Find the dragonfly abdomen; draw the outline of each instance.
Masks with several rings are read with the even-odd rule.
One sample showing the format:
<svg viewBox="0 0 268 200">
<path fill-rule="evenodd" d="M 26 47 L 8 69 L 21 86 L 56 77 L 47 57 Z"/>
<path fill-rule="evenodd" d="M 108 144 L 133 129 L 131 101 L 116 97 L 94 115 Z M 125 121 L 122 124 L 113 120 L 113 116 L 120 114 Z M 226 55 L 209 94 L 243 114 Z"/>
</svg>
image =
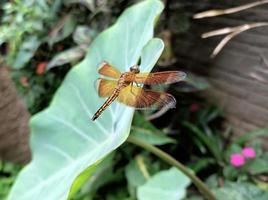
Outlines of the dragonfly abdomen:
<svg viewBox="0 0 268 200">
<path fill-rule="evenodd" d="M 93 121 L 98 118 L 105 109 L 117 98 L 120 92 L 120 89 L 116 88 L 115 88 L 112 94 L 104 103 L 97 111 L 92 118 Z"/>
</svg>

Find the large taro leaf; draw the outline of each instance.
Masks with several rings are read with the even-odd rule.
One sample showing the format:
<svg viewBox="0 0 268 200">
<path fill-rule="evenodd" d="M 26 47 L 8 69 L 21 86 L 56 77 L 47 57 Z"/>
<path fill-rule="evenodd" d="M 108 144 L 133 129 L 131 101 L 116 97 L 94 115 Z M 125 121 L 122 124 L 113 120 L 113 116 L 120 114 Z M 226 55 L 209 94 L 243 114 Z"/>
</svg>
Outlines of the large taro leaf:
<svg viewBox="0 0 268 200">
<path fill-rule="evenodd" d="M 163 44 L 161 40 L 157 39 L 152 39 L 153 35 L 153 27 L 158 16 L 164 7 L 159 0 L 147 0 L 127 9 L 113 26 L 99 35 L 92 43 L 89 48 L 86 58 L 69 72 L 61 86 L 56 93 L 50 106 L 44 111 L 32 117 L 30 126 L 32 131 L 31 145 L 33 156 L 32 162 L 22 170 L 8 197 L 9 200 L 59 200 L 66 199 L 73 182 L 79 174 L 83 173 L 87 169 L 90 173 L 90 166 L 95 167 L 96 163 L 124 142 L 128 136 L 133 115 L 134 109 L 118 103 L 113 103 L 103 114 L 100 118 L 93 122 L 90 119 L 94 113 L 101 105 L 105 99 L 99 98 L 95 90 L 94 83 L 99 76 L 97 67 L 103 60 L 107 61 L 122 71 L 128 71 L 130 66 L 138 62 L 141 55 L 141 71 L 150 71 L 160 55 L 163 49 Z"/>
</svg>

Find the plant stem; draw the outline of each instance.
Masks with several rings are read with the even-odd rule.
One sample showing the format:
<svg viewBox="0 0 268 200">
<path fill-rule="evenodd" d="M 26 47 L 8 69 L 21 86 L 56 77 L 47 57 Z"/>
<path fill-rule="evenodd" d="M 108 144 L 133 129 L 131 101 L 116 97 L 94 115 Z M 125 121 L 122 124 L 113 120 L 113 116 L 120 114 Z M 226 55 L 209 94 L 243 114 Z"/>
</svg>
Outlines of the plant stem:
<svg viewBox="0 0 268 200">
<path fill-rule="evenodd" d="M 206 185 L 185 166 L 183 164 L 176 160 L 168 154 L 158 148 L 139 139 L 131 136 L 129 136 L 127 140 L 127 141 L 143 148 L 154 154 L 163 160 L 179 169 L 182 172 L 192 180 L 192 181 L 203 195 L 209 200 L 216 200 L 215 196 L 213 194 Z"/>
</svg>

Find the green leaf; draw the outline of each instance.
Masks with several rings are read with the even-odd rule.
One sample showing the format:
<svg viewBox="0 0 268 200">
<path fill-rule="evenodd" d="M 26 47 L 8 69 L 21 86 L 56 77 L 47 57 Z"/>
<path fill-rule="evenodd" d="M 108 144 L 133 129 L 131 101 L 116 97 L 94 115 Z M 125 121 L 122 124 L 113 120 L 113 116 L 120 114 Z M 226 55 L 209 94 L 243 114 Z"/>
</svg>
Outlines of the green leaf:
<svg viewBox="0 0 268 200">
<path fill-rule="evenodd" d="M 56 93 L 50 105 L 46 110 L 32 117 L 30 126 L 32 131 L 31 144 L 33 159 L 31 163 L 22 170 L 8 198 L 10 200 L 27 200 L 31 199 L 46 200 L 58 200 L 67 198 L 71 187 L 77 176 L 100 160 L 123 143 L 129 134 L 134 109 L 119 103 L 115 102 L 94 122 L 90 120 L 95 111 L 102 105 L 105 100 L 97 95 L 94 85 L 95 80 L 99 77 L 98 70 L 98 66 L 104 59 L 123 72 L 128 71 L 130 66 L 136 64 L 141 56 L 141 71 L 150 71 L 156 62 L 163 49 L 163 42 L 159 39 L 152 39 L 153 35 L 153 27 L 157 17 L 163 9 L 163 4 L 158 0 L 146 0 L 126 10 L 118 20 L 115 25 L 110 28 L 99 35 L 91 44 L 86 58 L 69 72 L 61 86 Z"/>
<path fill-rule="evenodd" d="M 95 8 L 96 10 L 94 0 L 65 0 L 64 2 L 66 5 L 71 4 L 78 3 L 83 5 L 87 7 L 90 11 L 94 12 Z"/>
<path fill-rule="evenodd" d="M 249 167 L 249 169 L 253 174 L 257 174 L 266 173 L 268 172 L 268 160 L 266 160 L 261 158 L 257 158 L 253 160 Z"/>
<path fill-rule="evenodd" d="M 189 72 L 187 72 L 187 76 L 185 80 L 181 85 L 181 86 L 176 88 L 177 91 L 182 92 L 194 92 L 208 89 L 211 86 L 208 81 L 204 77 L 196 75 L 196 74 Z"/>
<path fill-rule="evenodd" d="M 189 122 L 185 121 L 184 120 L 183 125 L 188 128 L 189 128 L 192 132 L 193 133 L 197 136 L 199 140 L 203 142 L 207 147 L 208 149 L 218 162 L 220 162 L 222 158 L 221 157 L 221 151 L 215 137 L 213 137 L 206 135 L 206 133 L 201 130 L 195 125 Z"/>
<path fill-rule="evenodd" d="M 89 176 L 94 176 L 98 163 L 95 163 L 95 164 L 89 167 L 80 174 L 75 180 L 72 185 L 72 187 L 69 194 L 69 197 L 73 197 L 80 189 L 83 184 L 85 184 L 85 182 L 91 177 Z"/>
<path fill-rule="evenodd" d="M 33 56 L 35 52 L 41 43 L 36 36 L 31 36 L 27 38 L 26 38 L 24 42 L 22 44 L 16 56 L 13 64 L 12 67 L 16 68 L 14 69 L 19 69 L 25 66 Z"/>
<path fill-rule="evenodd" d="M 147 142 L 148 143 L 154 145 L 161 145 L 173 143 L 173 144 L 177 142 L 173 139 L 167 136 L 163 133 L 160 134 L 158 133 L 153 132 L 150 130 L 137 127 L 132 127 L 132 136 Z"/>
<path fill-rule="evenodd" d="M 94 36 L 94 34 L 95 34 L 93 30 L 91 30 L 88 26 L 84 26 L 80 25 L 82 26 L 77 26 L 77 27 L 74 32 L 72 36 L 75 43 L 76 41 L 76 44 L 81 45 L 89 44 L 91 40 L 92 36 Z"/>
<path fill-rule="evenodd" d="M 0 180 L 0 189 L 1 187 L 0 194 L 0 199 L 5 199 L 9 192 L 12 184 L 14 183 L 16 175 L 17 175 L 21 168 L 21 166 L 1 161 L 0 162 L 0 167 L 1 171 Z"/>
<path fill-rule="evenodd" d="M 213 191 L 215 195 L 218 200 L 250 200 L 254 199 L 259 200 L 266 200 L 268 196 L 268 191 L 264 191 L 254 185 L 250 183 L 244 182 L 234 183 L 230 182 L 226 182 L 224 187 L 215 189 Z"/>
<path fill-rule="evenodd" d="M 176 140 L 173 139 L 165 135 L 162 131 L 158 129 L 151 123 L 144 118 L 144 116 L 138 113 L 135 113 L 133 121 L 132 132 L 131 131 L 132 136 L 136 137 L 147 142 L 148 143 L 155 145 L 162 145 L 170 143 L 176 143 Z"/>
<path fill-rule="evenodd" d="M 151 178 L 143 185 L 139 187 L 138 188 L 138 200 L 167 200 L 165 199 L 172 200 L 178 200 L 184 198 L 186 195 L 186 188 L 190 183 L 190 179 L 177 169 L 175 168 L 171 168 L 171 169 L 159 172 Z"/>
<path fill-rule="evenodd" d="M 194 170 L 195 175 L 196 174 L 200 171 L 204 169 L 213 164 L 215 164 L 215 160 L 211 158 L 203 158 L 201 159 L 200 158 L 193 160 L 188 166 L 190 167 L 193 172 Z"/>
<path fill-rule="evenodd" d="M 95 192 L 102 186 L 112 181 L 117 175 L 113 169 L 115 163 L 114 158 L 116 153 L 112 153 L 110 154 L 104 158 L 104 160 L 99 163 L 95 163 L 97 167 L 94 169 L 92 166 L 88 168 L 94 170 L 91 174 L 86 170 L 76 179 L 72 186 L 69 196 L 71 199 L 75 197 L 78 199 L 82 197 L 83 196 L 94 195 Z M 76 192 L 79 190 L 79 193 Z"/>
<path fill-rule="evenodd" d="M 268 129 L 264 128 L 260 128 L 260 129 L 255 130 L 245 134 L 239 137 L 232 142 L 242 145 L 248 141 L 256 137 L 265 136 L 267 136 L 268 134 Z"/>
<path fill-rule="evenodd" d="M 75 28 L 76 22 L 75 18 L 71 15 L 67 14 L 67 15 L 61 18 L 58 23 L 54 26 L 52 31 L 50 33 L 48 38 L 47 38 L 49 46 L 52 46 L 53 44 L 63 40 L 69 36 L 70 35 L 71 35 Z"/>
<path fill-rule="evenodd" d="M 139 186 L 143 185 L 146 181 L 146 179 L 139 168 L 136 160 L 137 159 L 133 160 L 126 166 L 125 171 L 126 176 L 128 184 L 128 188 L 129 192 L 133 198 L 134 196 L 135 198 L 136 188 Z"/>
<path fill-rule="evenodd" d="M 184 200 L 204 200 L 204 198 L 200 196 L 192 196 L 186 199 Z"/>
<path fill-rule="evenodd" d="M 63 65 L 69 63 L 77 61 L 80 59 L 82 59 L 86 52 L 84 48 L 77 46 L 79 47 L 74 47 L 66 50 L 62 52 L 61 52 L 54 57 L 53 58 L 48 64 L 46 68 L 46 70 L 48 70 L 54 67 Z"/>
<path fill-rule="evenodd" d="M 234 179 L 240 175 L 239 171 L 240 173 L 239 169 L 236 168 L 230 165 L 229 165 L 225 167 L 224 166 L 223 173 L 223 174 L 225 178 L 230 180 Z M 242 174 L 242 171 L 241 172 Z"/>
<path fill-rule="evenodd" d="M 239 193 L 239 191 L 234 190 L 230 188 L 219 188 L 221 189 L 214 190 L 214 193 L 217 199 L 220 200 L 245 200 L 242 194 Z"/>
</svg>

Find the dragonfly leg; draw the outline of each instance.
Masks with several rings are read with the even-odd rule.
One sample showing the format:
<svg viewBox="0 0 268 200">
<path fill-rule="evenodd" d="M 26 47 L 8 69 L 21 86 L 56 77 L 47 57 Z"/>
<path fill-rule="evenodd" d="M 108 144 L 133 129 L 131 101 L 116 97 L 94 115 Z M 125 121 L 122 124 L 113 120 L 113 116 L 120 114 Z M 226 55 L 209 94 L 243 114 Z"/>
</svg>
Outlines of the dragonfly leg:
<svg viewBox="0 0 268 200">
<path fill-rule="evenodd" d="M 133 89 L 132 91 L 133 87 L 133 82 L 131 82 L 131 93 L 134 94 Z"/>
<path fill-rule="evenodd" d="M 137 82 L 133 82 L 135 83 L 137 87 L 141 87 L 142 86 L 137 83 Z"/>
</svg>

